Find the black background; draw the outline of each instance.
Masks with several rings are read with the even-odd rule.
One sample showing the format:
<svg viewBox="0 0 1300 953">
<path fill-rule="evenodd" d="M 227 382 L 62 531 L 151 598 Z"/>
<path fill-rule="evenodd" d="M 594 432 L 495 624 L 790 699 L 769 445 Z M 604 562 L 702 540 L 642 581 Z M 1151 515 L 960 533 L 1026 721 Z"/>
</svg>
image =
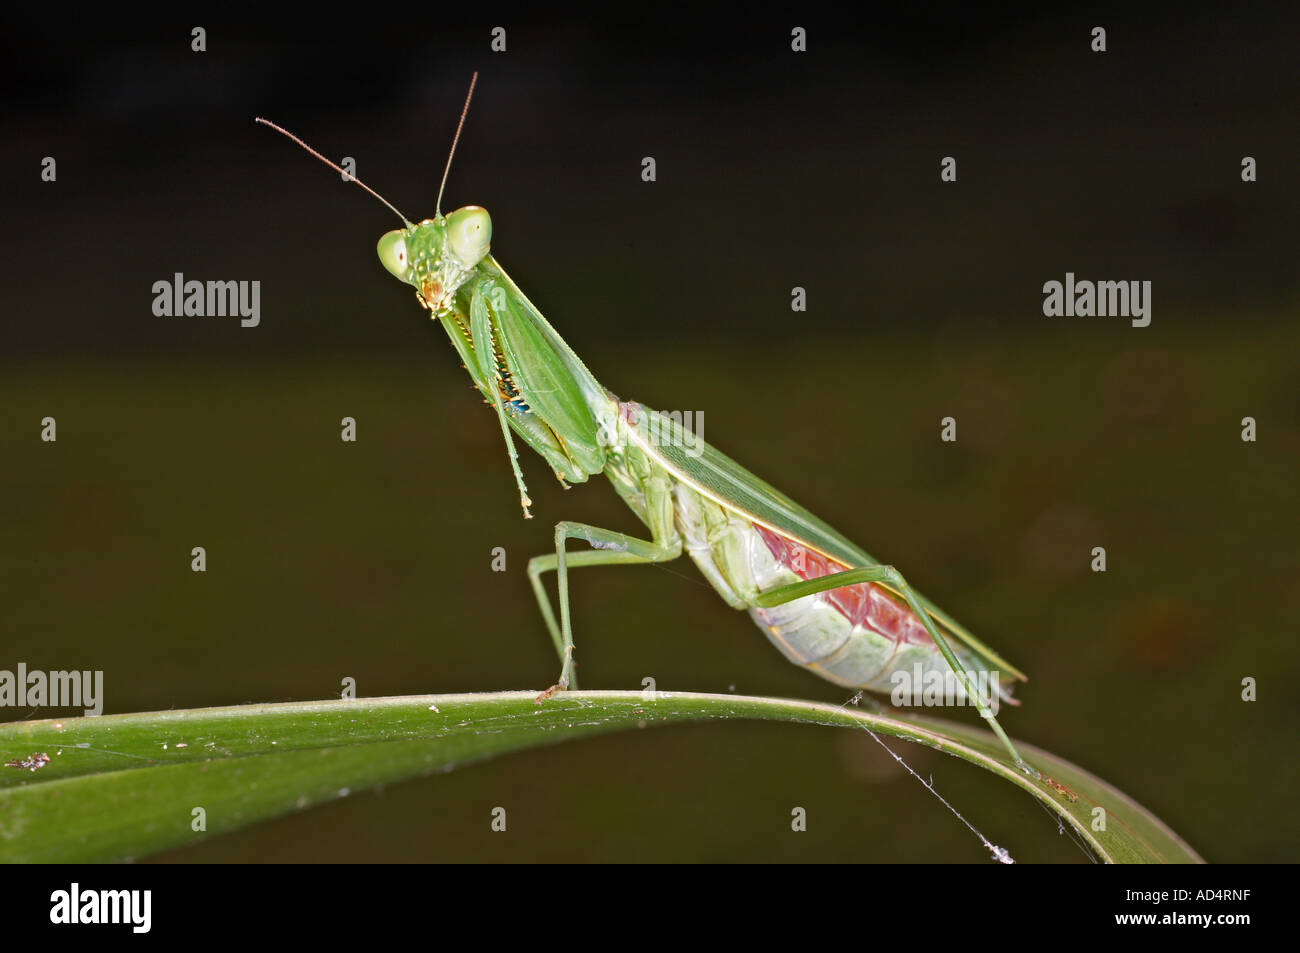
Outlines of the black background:
<svg viewBox="0 0 1300 953">
<path fill-rule="evenodd" d="M 535 460 L 524 461 L 539 519 L 522 522 L 495 422 L 473 396 L 442 333 L 375 261 L 373 242 L 396 221 L 381 205 L 252 120 L 271 117 L 334 158 L 354 156 L 359 176 L 414 219 L 429 215 L 471 71 L 481 72 L 444 205 L 483 204 L 494 215 L 494 255 L 610 389 L 661 408 L 706 411 L 705 437 L 885 559 L 1032 676 L 1009 730 L 1092 769 L 1153 809 L 1212 861 L 1294 858 L 1295 498 L 1300 382 L 1296 369 L 1296 9 L 1176 6 L 1131 12 L 1021 8 L 847 18 L 806 8 L 778 16 L 645 10 L 624 24 L 598 16 L 395 8 L 236 17 L 6 11 L 1 43 L 4 310 L 0 322 L 0 488 L 4 495 L 0 667 L 103 668 L 110 712 L 327 697 L 350 675 L 365 695 L 544 687 L 556 664 L 522 571 L 562 517 L 633 531 L 634 520 L 598 482 L 563 495 Z M 861 739 L 791 727 L 728 725 L 565 745 L 370 794 L 173 853 L 170 860 L 687 859 L 982 860 L 979 843 Z M 636 688 L 649 673 L 664 687 L 842 700 L 842 692 L 786 665 L 746 619 L 721 605 L 685 561 L 663 570 L 602 570 L 575 584 L 575 622 L 586 687 Z M 970 768 L 908 749 L 966 815 L 1022 859 L 1085 859 L 1030 802 Z M 1153 323 L 1043 317 L 1041 286 L 1065 276 L 1153 281 Z M 262 281 L 261 323 L 153 316 L 151 285 L 180 271 L 193 278 Z M 486 811 L 505 797 L 520 805 L 508 844 L 487 834 Z M 789 803 L 807 804 L 818 821 L 801 841 L 788 835 Z M 191 546 L 208 546 L 209 573 L 189 572 Z M 489 573 L 491 547 L 506 546 L 512 571 Z M 358 444 L 337 440 L 342 415 L 359 419 Z M 1108 573 L 1087 571 L 1092 546 L 1108 547 Z M 939 419 L 958 418 L 958 444 L 939 443 Z M 44 415 L 59 419 L 56 446 L 37 439 Z M 793 24 L 808 28 L 809 52 L 789 52 Z M 1238 700 L 1244 676 L 1260 679 L 1260 702 Z M 1259 443 L 1238 439 L 1244 415 L 1258 418 Z M 939 160 L 957 157 L 958 182 L 939 182 Z M 1259 160 L 1259 182 L 1240 182 L 1242 156 Z M 809 311 L 789 311 L 792 286 L 808 288 Z M 508 28 L 508 52 L 489 52 L 494 25 Z M 1089 50 L 1095 25 L 1108 27 L 1108 53 Z M 57 183 L 40 181 L 41 157 L 58 159 Z M 207 52 L 190 51 L 192 26 L 207 28 Z M 658 182 L 639 180 L 645 155 L 658 161 Z"/>
</svg>

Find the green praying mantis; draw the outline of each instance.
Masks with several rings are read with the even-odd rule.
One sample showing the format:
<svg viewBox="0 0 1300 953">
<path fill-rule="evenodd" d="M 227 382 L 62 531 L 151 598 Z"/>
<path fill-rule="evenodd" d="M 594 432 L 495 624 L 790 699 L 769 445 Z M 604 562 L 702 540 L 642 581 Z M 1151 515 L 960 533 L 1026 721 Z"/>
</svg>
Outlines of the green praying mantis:
<svg viewBox="0 0 1300 953">
<path fill-rule="evenodd" d="M 489 252 L 493 228 L 487 210 L 471 204 L 443 216 L 440 203 L 477 78 L 474 73 L 431 218 L 415 224 L 372 189 L 280 126 L 258 118 L 373 195 L 401 218 L 404 226 L 380 237 L 377 256 L 388 271 L 415 289 L 417 300 L 445 330 L 467 371 L 499 422 L 526 518 L 531 504 L 519 463 L 515 437 L 537 451 L 565 487 L 603 474 L 649 532 L 648 539 L 565 519 L 554 526 L 554 551 L 531 559 L 527 575 L 562 665 L 558 679 L 537 701 L 577 687 L 570 610 L 569 570 L 589 566 L 664 563 L 686 553 L 729 606 L 747 611 L 787 659 L 838 685 L 888 693 L 900 675 L 952 674 L 1019 767 L 1029 775 L 1043 777 L 1025 762 L 994 716 L 990 699 L 1013 701 L 996 676 L 1015 681 L 1026 677 L 918 592 L 892 566 L 883 564 L 773 487 L 689 433 L 675 419 L 614 395 L 600 383 Z M 542 577 L 552 571 L 557 575 L 558 621 Z M 993 693 L 977 688 L 974 671 L 995 674 Z M 591 548 L 569 552 L 570 541 L 585 541 Z"/>
</svg>

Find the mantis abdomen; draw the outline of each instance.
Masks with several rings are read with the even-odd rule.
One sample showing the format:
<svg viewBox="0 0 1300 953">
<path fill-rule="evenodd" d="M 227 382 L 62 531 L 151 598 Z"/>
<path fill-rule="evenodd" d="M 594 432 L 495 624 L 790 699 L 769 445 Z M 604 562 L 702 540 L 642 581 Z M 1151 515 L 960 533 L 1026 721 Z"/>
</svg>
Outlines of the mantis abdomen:
<svg viewBox="0 0 1300 953">
<path fill-rule="evenodd" d="M 732 607 L 748 611 L 758 626 L 788 660 L 835 684 L 889 694 L 896 686 L 895 673 L 904 672 L 911 681 L 950 672 L 949 664 L 917 615 L 875 583 L 865 582 L 840 586 L 768 607 L 760 606 L 760 596 L 803 581 L 818 579 L 855 568 L 813 549 L 786 534 L 755 521 L 750 515 L 712 499 L 690 483 L 678 478 L 652 455 L 628 439 L 634 428 L 628 428 L 609 446 L 605 472 L 634 511 L 650 526 L 648 485 L 652 479 L 671 486 L 671 523 L 678 542 L 725 601 Z M 959 647 L 956 654 L 966 669 L 982 668 L 970 653 Z M 655 413 L 632 403 L 621 407 L 637 407 L 642 416 Z"/>
</svg>

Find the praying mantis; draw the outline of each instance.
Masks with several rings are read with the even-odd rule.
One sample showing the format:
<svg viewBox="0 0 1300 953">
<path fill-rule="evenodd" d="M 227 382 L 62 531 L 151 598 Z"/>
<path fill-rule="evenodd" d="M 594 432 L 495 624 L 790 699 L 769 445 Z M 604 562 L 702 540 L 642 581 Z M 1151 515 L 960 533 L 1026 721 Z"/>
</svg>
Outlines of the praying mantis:
<svg viewBox="0 0 1300 953">
<path fill-rule="evenodd" d="M 553 553 L 536 556 L 528 563 L 528 578 L 562 665 L 557 682 L 537 697 L 538 703 L 577 686 L 570 609 L 569 570 L 592 566 L 665 563 L 687 554 L 729 606 L 746 611 L 787 659 L 838 685 L 887 694 L 900 673 L 951 673 L 1023 772 L 1042 778 L 1020 755 L 994 715 L 990 693 L 977 689 L 972 672 L 993 673 L 1013 682 L 1026 677 L 913 588 L 894 566 L 883 564 L 763 480 L 688 433 L 676 420 L 614 395 L 599 382 L 490 253 L 493 226 L 487 210 L 470 204 L 443 216 L 441 200 L 477 78 L 474 73 L 431 218 L 415 224 L 371 188 L 284 129 L 262 118 L 255 120 L 284 135 L 378 199 L 401 218 L 404 226 L 382 235 L 376 248 L 383 267 L 414 289 L 420 306 L 442 325 L 475 386 L 496 414 L 526 518 L 531 504 L 516 450 L 516 437 L 538 453 L 565 487 L 603 474 L 649 532 L 649 539 L 566 519 L 555 524 Z M 551 571 L 557 575 L 558 621 L 543 579 Z M 1007 688 L 994 679 L 996 699 L 1014 703 Z M 591 548 L 569 552 L 570 541 L 585 541 Z"/>
</svg>

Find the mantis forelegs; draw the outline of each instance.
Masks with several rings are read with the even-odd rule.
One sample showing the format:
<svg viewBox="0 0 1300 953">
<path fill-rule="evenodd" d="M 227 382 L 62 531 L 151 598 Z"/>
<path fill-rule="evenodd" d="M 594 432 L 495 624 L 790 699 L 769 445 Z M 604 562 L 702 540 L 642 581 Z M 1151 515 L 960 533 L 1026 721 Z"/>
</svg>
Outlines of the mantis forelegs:
<svg viewBox="0 0 1300 953">
<path fill-rule="evenodd" d="M 851 585 L 866 583 L 882 583 L 902 595 L 916 616 L 922 623 L 966 692 L 967 697 L 975 699 L 980 714 L 1014 759 L 1017 766 L 1028 774 L 1041 777 L 1020 755 L 996 719 L 984 695 L 979 693 L 944 636 L 940 632 L 918 597 L 901 574 L 893 566 L 874 566 L 852 569 L 775 588 L 756 597 L 755 604 L 762 608 L 771 608 L 802 597 Z"/>
<path fill-rule="evenodd" d="M 531 503 L 518 461 L 518 456 L 506 417 L 502 401 L 494 386 L 498 372 L 494 350 L 489 316 L 485 297 L 476 290 L 471 302 L 471 334 L 474 347 L 474 357 L 485 380 L 492 383 L 485 389 L 496 412 L 507 448 L 512 469 L 520 495 L 520 500 L 525 518 L 532 518 L 528 507 Z"/>
</svg>

